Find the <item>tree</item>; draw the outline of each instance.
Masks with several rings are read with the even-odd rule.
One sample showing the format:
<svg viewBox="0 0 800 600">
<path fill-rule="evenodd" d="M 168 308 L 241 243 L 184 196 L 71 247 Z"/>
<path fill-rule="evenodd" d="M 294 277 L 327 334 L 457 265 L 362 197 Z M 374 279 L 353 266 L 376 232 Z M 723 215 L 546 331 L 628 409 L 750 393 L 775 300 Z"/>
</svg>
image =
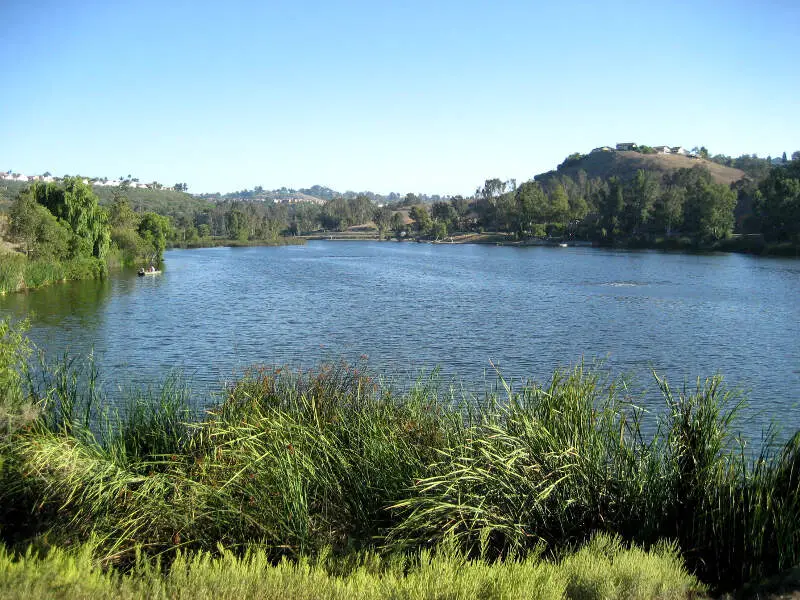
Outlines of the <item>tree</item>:
<svg viewBox="0 0 800 600">
<path fill-rule="evenodd" d="M 71 251 L 72 256 L 92 256 L 103 259 L 108 251 L 110 243 L 110 231 L 107 212 L 98 203 L 98 198 L 92 191 L 90 186 L 77 177 L 64 177 L 63 187 L 50 183 L 44 185 L 36 183 L 32 187 L 32 193 L 37 202 L 45 207 L 56 217 L 70 227 L 74 235 L 71 241 L 72 246 Z"/>
<path fill-rule="evenodd" d="M 456 222 L 455 228 L 461 230 L 467 229 L 468 223 L 467 217 L 469 213 L 470 205 L 469 201 L 459 194 L 450 199 L 450 203 L 454 211 Z"/>
<path fill-rule="evenodd" d="M 391 228 L 395 233 L 399 237 L 404 230 L 405 229 L 404 220 L 400 212 L 395 212 L 391 218 Z"/>
<path fill-rule="evenodd" d="M 623 183 L 616 177 L 611 177 L 608 182 L 608 188 L 600 191 L 598 195 L 598 206 L 601 230 L 600 233 L 601 237 L 606 238 L 613 241 L 617 237 L 622 234 L 621 224 L 625 203 L 623 188 Z"/>
<path fill-rule="evenodd" d="M 519 235 L 531 230 L 532 226 L 536 223 L 542 223 L 546 220 L 548 211 L 549 210 L 547 197 L 539 183 L 534 181 L 529 181 L 522 184 L 517 188 L 516 194 L 516 206 L 517 204 L 515 228 Z"/>
<path fill-rule="evenodd" d="M 703 179 L 698 181 L 687 189 L 687 195 L 684 210 L 684 230 L 702 241 L 716 241 L 727 237 L 732 233 L 734 222 L 734 211 L 736 204 L 736 193 L 727 186 Z"/>
<path fill-rule="evenodd" d="M 762 232 L 768 241 L 799 241 L 800 231 L 800 164 L 795 160 L 788 168 L 782 168 L 772 169 L 769 176 L 760 185 L 755 207 L 755 211 L 762 223 Z M 792 165 L 798 165 L 794 170 Z"/>
<path fill-rule="evenodd" d="M 233 207 L 226 215 L 226 223 L 228 234 L 232 239 L 236 239 L 242 241 L 247 241 L 249 237 L 249 220 L 244 212 L 237 207 Z"/>
<path fill-rule="evenodd" d="M 437 220 L 432 223 L 430 230 L 430 234 L 436 240 L 444 239 L 447 235 L 447 227 L 445 221 Z"/>
<path fill-rule="evenodd" d="M 550 206 L 548 220 L 552 222 L 563 223 L 568 219 L 569 213 L 569 204 L 566 192 L 561 185 L 557 185 L 550 195 Z"/>
<path fill-rule="evenodd" d="M 30 191 L 20 193 L 10 210 L 11 225 L 10 230 L 13 237 L 21 243 L 26 253 L 32 258 L 51 258 L 57 260 L 62 260 L 69 257 L 72 233 L 66 226 L 58 222 L 57 218 L 44 207 L 35 201 Z"/>
<path fill-rule="evenodd" d="M 657 176 L 651 172 L 639 169 L 635 177 L 630 184 L 626 197 L 628 202 L 626 207 L 624 229 L 626 234 L 639 234 L 644 226 L 650 222 L 656 201 L 660 193 L 660 185 Z"/>
<path fill-rule="evenodd" d="M 672 234 L 672 229 L 682 223 L 683 219 L 683 208 L 686 197 L 685 189 L 678 187 L 669 187 L 660 195 L 654 207 L 653 220 L 653 226 L 663 231 L 668 235 Z"/>
<path fill-rule="evenodd" d="M 432 220 L 428 211 L 423 205 L 414 205 L 409 212 L 409 216 L 414 222 L 415 227 L 419 234 L 423 235 L 429 231 L 432 225 Z"/>
<path fill-rule="evenodd" d="M 169 217 L 163 216 L 153 212 L 148 212 L 143 215 L 138 227 L 138 233 L 149 246 L 153 256 L 152 258 L 153 262 L 160 262 L 162 258 L 164 249 L 166 248 L 166 240 L 171 234 L 171 226 Z"/>
<path fill-rule="evenodd" d="M 115 191 L 113 195 L 113 201 L 109 211 L 109 223 L 112 228 L 136 229 L 140 220 L 139 216 L 131 207 L 127 197 Z"/>
<path fill-rule="evenodd" d="M 390 224 L 392 216 L 392 212 L 388 207 L 384 206 L 375 208 L 373 215 L 373 221 L 377 226 L 379 234 L 379 239 L 383 239 L 386 230 Z"/>
<path fill-rule="evenodd" d="M 455 210 L 449 202 L 441 201 L 436 201 L 431 207 L 431 215 L 435 221 L 443 222 L 448 229 L 453 229 L 453 223 L 457 218 Z"/>
</svg>

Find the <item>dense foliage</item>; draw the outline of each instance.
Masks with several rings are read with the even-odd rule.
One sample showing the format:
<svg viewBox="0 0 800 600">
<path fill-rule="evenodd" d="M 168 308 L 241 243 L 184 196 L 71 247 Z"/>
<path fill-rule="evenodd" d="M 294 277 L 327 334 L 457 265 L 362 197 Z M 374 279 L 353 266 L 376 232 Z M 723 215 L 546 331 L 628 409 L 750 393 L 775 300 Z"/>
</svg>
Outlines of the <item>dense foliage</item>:
<svg viewBox="0 0 800 600">
<path fill-rule="evenodd" d="M 130 563 L 138 552 L 170 557 L 175 549 L 215 552 L 220 545 L 238 549 L 256 542 L 269 560 L 328 552 L 343 556 L 355 550 L 416 552 L 449 543 L 466 556 L 498 559 L 563 553 L 602 532 L 647 547 L 666 539 L 675 540 L 686 565 L 706 582 L 728 588 L 791 567 L 800 560 L 800 439 L 796 435 L 782 445 L 765 439 L 760 456 L 748 455 L 733 425 L 737 406 L 716 377 L 699 384 L 694 391 L 677 393 L 660 380 L 665 410 L 649 414 L 631 403 L 625 387 L 580 367 L 556 374 L 544 385 L 529 382 L 515 389 L 500 380 L 499 391 L 479 399 L 442 393 L 435 380 L 421 380 L 401 393 L 371 377 L 364 366 L 324 365 L 316 372 L 292 373 L 279 369 L 256 369 L 225 389 L 224 401 L 200 417 L 188 407 L 203 405 L 172 379 L 131 396 L 115 416 L 90 363 L 83 372 L 74 361 L 41 367 L 3 408 L 14 417 L 0 422 L 0 535 L 8 546 L 22 548 L 32 543 L 47 547 L 91 542 L 103 557 Z M 27 352 L 17 337 L 5 335 L 4 365 L 18 364 Z"/>
<path fill-rule="evenodd" d="M 759 234 L 739 248 L 760 252 L 766 244 L 784 244 L 795 248 L 800 242 L 800 192 L 800 152 L 776 161 L 745 155 L 735 159 L 721 155 L 711 156 L 704 147 L 693 152 L 717 163 L 742 169 L 748 176 L 728 186 L 716 181 L 703 162 L 692 168 L 631 171 L 623 177 L 590 177 L 580 168 L 586 156 L 576 153 L 566 158 L 557 170 L 519 184 L 513 180 L 488 179 L 471 197 L 445 197 L 408 194 L 340 193 L 318 186 L 302 190 L 256 188 L 224 195 L 207 195 L 198 200 L 176 191 L 96 188 L 111 195 L 106 228 L 105 213 L 88 187 L 77 178 L 65 178 L 63 184 L 36 185 L 19 195 L 12 208 L 17 238 L 31 258 L 67 259 L 78 255 L 100 257 L 109 249 L 118 262 L 132 263 L 146 259 L 157 260 L 168 245 L 199 246 L 221 243 L 286 243 L 287 237 L 358 228 L 383 238 L 386 234 L 441 240 L 458 233 L 497 232 L 523 240 L 532 238 L 577 239 L 603 244 L 696 246 L 735 249 L 727 240 L 733 234 Z M 153 194 L 173 194 L 153 203 Z M 643 145 L 641 153 L 655 152 Z"/>
<path fill-rule="evenodd" d="M 92 278 L 103 276 L 110 265 L 129 265 L 145 262 L 158 263 L 173 231 L 170 219 L 152 212 L 141 214 L 132 210 L 126 198 L 119 194 L 109 209 L 101 206 L 91 187 L 79 178 L 66 177 L 59 183 L 36 183 L 18 193 L 9 210 L 10 223 L 9 229 L 10 237 L 20 245 L 23 255 L 6 254 L 0 264 L 0 292 L 38 287 L 59 280 Z"/>
</svg>

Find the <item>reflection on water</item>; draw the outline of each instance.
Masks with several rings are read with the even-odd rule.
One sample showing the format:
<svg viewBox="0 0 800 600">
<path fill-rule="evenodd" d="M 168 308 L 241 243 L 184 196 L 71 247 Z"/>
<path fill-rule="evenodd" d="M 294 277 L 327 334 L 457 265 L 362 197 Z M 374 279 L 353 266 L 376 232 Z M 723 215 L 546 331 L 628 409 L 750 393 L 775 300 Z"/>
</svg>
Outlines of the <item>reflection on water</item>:
<svg viewBox="0 0 800 600">
<path fill-rule="evenodd" d="M 668 375 L 675 384 L 720 371 L 730 382 L 752 391 L 751 425 L 756 430 L 778 416 L 788 425 L 800 427 L 795 403 L 800 397 L 800 263 L 792 260 L 757 258 L 739 255 L 689 255 L 573 248 L 565 249 L 383 243 L 313 242 L 307 245 L 278 248 L 223 248 L 168 252 L 163 276 L 138 278 L 132 273 L 115 274 L 106 281 L 72 283 L 0 298 L 0 312 L 32 317 L 31 338 L 50 352 L 93 350 L 107 380 L 119 386 L 157 380 L 176 367 L 183 369 L 199 388 L 215 388 L 253 363 L 284 364 L 307 367 L 327 359 L 356 360 L 365 353 L 373 369 L 400 377 L 439 366 L 444 374 L 478 386 L 495 377 L 490 361 L 508 378 L 546 378 L 556 366 L 605 357 L 611 371 L 631 373 L 647 383 L 651 366 Z"/>
</svg>

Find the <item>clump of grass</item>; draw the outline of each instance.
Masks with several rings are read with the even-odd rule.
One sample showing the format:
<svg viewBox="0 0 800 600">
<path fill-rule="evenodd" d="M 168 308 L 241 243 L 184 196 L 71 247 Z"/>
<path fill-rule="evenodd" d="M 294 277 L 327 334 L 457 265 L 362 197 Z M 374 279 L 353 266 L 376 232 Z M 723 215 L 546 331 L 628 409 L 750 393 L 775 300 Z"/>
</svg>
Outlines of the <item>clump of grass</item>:
<svg viewBox="0 0 800 600">
<path fill-rule="evenodd" d="M 324 365 L 316 371 L 298 373 L 280 369 L 254 369 L 226 388 L 223 402 L 198 419 L 189 409 L 189 392 L 175 379 L 136 395 L 119 415 L 109 414 L 92 365 L 82 370 L 66 359 L 39 371 L 28 392 L 42 413 L 28 431 L 18 431 L 4 450 L 9 465 L 0 499 L 30 516 L 23 526 L 0 520 L 0 533 L 18 546 L 34 541 L 43 548 L 95 538 L 99 553 L 112 563 L 134 564 L 136 552 L 175 558 L 177 550 L 215 552 L 219 544 L 239 550 L 257 543 L 270 561 L 314 555 L 328 548 L 338 557 L 369 548 L 382 554 L 455 545 L 464 556 L 490 560 L 558 553 L 582 545 L 600 531 L 647 548 L 661 548 L 664 539 L 675 540 L 690 569 L 709 583 L 731 586 L 780 571 L 800 560 L 800 436 L 781 447 L 766 443 L 760 456 L 751 461 L 734 431 L 738 403 L 717 377 L 698 383 L 693 391 L 676 392 L 658 378 L 666 409 L 659 414 L 646 413 L 631 400 L 625 387 L 581 366 L 556 373 L 545 386 L 529 382 L 514 390 L 500 379 L 503 396 L 491 395 L 484 401 L 457 397 L 422 379 L 400 394 L 371 376 L 362 365 Z"/>
<path fill-rule="evenodd" d="M 455 599 L 492 598 L 560 599 L 567 597 L 579 599 L 669 599 L 692 598 L 704 588 L 685 570 L 674 547 L 663 545 L 649 552 L 624 546 L 616 539 L 600 535 L 585 547 L 557 562 L 543 561 L 539 555 L 498 563 L 470 560 L 449 545 L 408 556 L 380 557 L 371 553 L 352 554 L 345 565 L 329 555 L 274 563 L 262 549 L 254 548 L 237 554 L 225 549 L 214 553 L 179 553 L 167 571 L 141 554 L 127 573 L 102 568 L 95 559 L 91 542 L 71 551 L 57 549 L 41 557 L 29 551 L 15 558 L 0 546 L 0 594 L 5 598 L 98 598 L 212 598 L 317 599 L 450 598 Z"/>
<path fill-rule="evenodd" d="M 30 289 L 40 287 L 47 284 L 66 279 L 66 270 L 63 264 L 55 260 L 45 259 L 28 260 L 25 266 L 24 275 L 25 287 Z"/>
<path fill-rule="evenodd" d="M 24 276 L 26 261 L 26 256 L 15 253 L 4 253 L 0 262 L 0 294 L 18 291 L 24 287 Z"/>
<path fill-rule="evenodd" d="M 26 289 L 34 289 L 54 283 L 68 280 L 95 279 L 101 278 L 107 274 L 108 265 L 99 259 L 88 257 L 71 259 L 62 262 L 51 258 L 33 260 L 24 255 L 16 253 L 5 253 L 0 261 L 0 294 L 15 292 Z"/>
</svg>

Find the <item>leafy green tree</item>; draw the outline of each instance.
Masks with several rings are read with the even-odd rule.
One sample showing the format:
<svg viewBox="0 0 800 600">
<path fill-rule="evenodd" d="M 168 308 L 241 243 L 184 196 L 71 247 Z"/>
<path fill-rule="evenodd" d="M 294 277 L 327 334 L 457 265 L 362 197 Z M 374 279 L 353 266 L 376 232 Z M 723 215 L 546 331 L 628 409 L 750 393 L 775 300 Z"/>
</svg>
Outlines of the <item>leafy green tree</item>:
<svg viewBox="0 0 800 600">
<path fill-rule="evenodd" d="M 625 208 L 624 231 L 627 235 L 638 235 L 651 220 L 655 205 L 660 193 L 660 187 L 659 178 L 652 172 L 639 169 L 628 187 L 628 193 L 626 194 L 627 204 Z"/>
<path fill-rule="evenodd" d="M 558 223 L 562 223 L 568 220 L 570 210 L 568 198 L 565 190 L 561 185 L 557 185 L 550 194 L 549 221 Z"/>
<path fill-rule="evenodd" d="M 140 217 L 132 208 L 127 197 L 115 192 L 112 204 L 109 210 L 109 223 L 112 228 L 133 229 L 135 230 L 138 226 Z"/>
<path fill-rule="evenodd" d="M 148 212 L 143 215 L 138 227 L 138 232 L 141 237 L 146 243 L 152 252 L 153 262 L 161 262 L 166 245 L 167 238 L 171 235 L 171 226 L 169 217 L 163 216 L 153 212 Z"/>
<path fill-rule="evenodd" d="M 659 196 L 654 207 L 653 218 L 653 227 L 658 230 L 664 231 L 667 235 L 671 234 L 673 229 L 681 224 L 683 220 L 683 209 L 686 197 L 685 188 L 672 186 L 664 190 Z"/>
<path fill-rule="evenodd" d="M 716 241 L 729 236 L 733 231 L 736 196 L 735 192 L 725 185 L 706 180 L 700 180 L 688 189 L 684 210 L 684 230 L 702 241 Z"/>
<path fill-rule="evenodd" d="M 521 235 L 525 232 L 530 231 L 535 223 L 542 223 L 546 221 L 549 209 L 548 198 L 538 182 L 530 181 L 520 184 L 516 191 L 517 217 L 515 225 L 517 233 Z"/>
<path fill-rule="evenodd" d="M 762 233 L 768 241 L 800 241 L 800 161 L 795 161 L 785 168 L 774 168 L 760 186 L 755 208 L 755 212 L 761 220 Z"/>
<path fill-rule="evenodd" d="M 419 234 L 424 235 L 431 230 L 432 223 L 432 219 L 426 207 L 421 205 L 414 205 L 409 212 L 409 216 L 414 222 L 415 228 Z"/>
<path fill-rule="evenodd" d="M 383 206 L 375 208 L 372 219 L 378 229 L 380 239 L 383 239 L 385 231 L 391 225 L 392 211 L 387 206 Z"/>
<path fill-rule="evenodd" d="M 391 218 L 391 228 L 398 237 L 405 230 L 404 220 L 400 212 L 395 212 Z"/>
<path fill-rule="evenodd" d="M 600 233 L 601 237 L 612 241 L 622 234 L 622 221 L 625 203 L 623 184 L 617 177 L 611 177 L 608 182 L 608 188 L 601 190 L 598 196 L 598 204 L 600 223 L 601 228 Z"/>
<path fill-rule="evenodd" d="M 433 202 L 431 209 L 431 215 L 435 221 L 439 221 L 445 225 L 448 230 L 455 228 L 454 223 L 457 219 L 456 213 L 451 203 L 443 201 Z"/>
<path fill-rule="evenodd" d="M 460 195 L 456 195 L 450 199 L 450 203 L 453 209 L 455 216 L 455 229 L 464 230 L 468 229 L 468 217 L 470 210 L 470 205 L 469 200 Z"/>
<path fill-rule="evenodd" d="M 98 198 L 92 191 L 90 186 L 77 177 L 64 177 L 63 187 L 50 183 L 44 185 L 35 183 L 31 190 L 37 202 L 47 208 L 51 213 L 70 227 L 73 233 L 71 252 L 73 256 L 92 256 L 102 259 L 106 256 L 110 243 L 110 230 L 107 213 L 98 203 Z"/>
<path fill-rule="evenodd" d="M 231 239 L 236 239 L 242 241 L 247 241 L 249 234 L 249 220 L 246 214 L 239 208 L 233 208 L 226 214 L 226 223 L 228 234 Z"/>
<path fill-rule="evenodd" d="M 20 194 L 12 206 L 10 213 L 11 223 L 10 232 L 15 239 L 19 240 L 28 255 L 32 258 L 51 258 L 57 260 L 69 259 L 72 235 L 74 234 L 43 206 L 34 201 L 33 195 L 29 190 Z"/>
<path fill-rule="evenodd" d="M 447 226 L 445 222 L 440 220 L 434 220 L 431 226 L 430 231 L 431 236 L 436 240 L 441 240 L 447 236 Z"/>
</svg>

